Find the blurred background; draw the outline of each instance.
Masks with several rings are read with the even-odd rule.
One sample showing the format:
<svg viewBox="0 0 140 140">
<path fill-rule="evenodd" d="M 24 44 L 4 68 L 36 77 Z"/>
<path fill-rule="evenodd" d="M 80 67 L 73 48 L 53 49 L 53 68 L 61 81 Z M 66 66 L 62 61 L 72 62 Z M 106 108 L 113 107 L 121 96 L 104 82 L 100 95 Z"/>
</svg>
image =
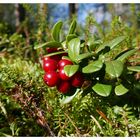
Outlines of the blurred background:
<svg viewBox="0 0 140 140">
<path fill-rule="evenodd" d="M 36 19 L 40 19 L 41 17 L 40 16 L 42 15 L 47 23 L 54 23 L 60 19 L 66 22 L 73 17 L 76 17 L 79 23 L 79 24 L 84 25 L 85 23 L 86 18 L 88 15 L 93 16 L 97 22 L 97 23 L 102 24 L 106 22 L 111 22 L 112 18 L 115 16 L 120 16 L 123 20 L 127 21 L 128 25 L 131 25 L 135 18 L 139 23 L 139 16 L 140 4 L 120 4 L 122 3 L 116 4 L 107 4 L 85 3 L 71 4 L 73 3 L 54 4 L 48 3 L 50 4 L 0 4 L 0 22 L 7 23 L 13 29 L 18 27 L 22 21 L 26 20 L 27 21 L 33 26 L 31 27 L 36 26 Z"/>
</svg>

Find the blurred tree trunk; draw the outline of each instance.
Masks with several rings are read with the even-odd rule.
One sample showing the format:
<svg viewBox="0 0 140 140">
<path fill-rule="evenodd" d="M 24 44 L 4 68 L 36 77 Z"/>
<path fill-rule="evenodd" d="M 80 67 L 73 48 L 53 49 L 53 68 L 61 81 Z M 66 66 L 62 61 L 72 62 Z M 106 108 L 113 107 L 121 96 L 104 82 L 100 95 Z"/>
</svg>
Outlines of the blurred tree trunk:
<svg viewBox="0 0 140 140">
<path fill-rule="evenodd" d="M 25 10 L 23 6 L 21 5 L 23 4 L 15 4 L 15 13 L 16 23 L 15 24 L 17 31 L 20 26 L 21 22 L 25 20 Z"/>
<path fill-rule="evenodd" d="M 26 20 L 26 24 L 24 21 L 24 24 L 22 24 L 24 20 L 25 21 L 26 12 L 25 9 L 22 4 L 15 4 L 15 16 L 16 20 L 15 18 L 16 33 L 20 33 L 24 35 L 26 38 L 26 46 L 29 46 L 30 44 L 30 35 L 28 27 L 28 23 Z"/>
<path fill-rule="evenodd" d="M 74 16 L 72 15 L 76 15 L 77 11 L 78 4 L 73 3 L 69 3 L 69 15 L 70 19 Z"/>
</svg>

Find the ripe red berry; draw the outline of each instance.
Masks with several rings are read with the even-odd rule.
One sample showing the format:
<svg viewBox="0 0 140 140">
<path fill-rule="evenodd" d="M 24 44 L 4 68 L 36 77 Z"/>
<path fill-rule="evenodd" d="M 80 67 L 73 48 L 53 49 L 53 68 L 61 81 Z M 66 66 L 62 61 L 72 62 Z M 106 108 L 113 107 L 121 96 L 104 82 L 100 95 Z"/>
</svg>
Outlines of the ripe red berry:
<svg viewBox="0 0 140 140">
<path fill-rule="evenodd" d="M 65 59 L 61 59 L 58 64 L 58 69 L 64 68 L 64 66 L 69 65 L 73 65 L 73 63 L 69 60 Z"/>
<path fill-rule="evenodd" d="M 47 52 L 50 53 L 56 52 L 58 49 L 56 48 L 46 48 Z"/>
<path fill-rule="evenodd" d="M 45 59 L 43 62 L 43 68 L 45 72 L 51 71 L 55 71 L 57 68 L 57 62 L 55 60 L 48 58 L 49 59 Z"/>
<path fill-rule="evenodd" d="M 62 57 L 62 55 L 61 54 L 57 54 L 57 55 L 50 56 L 50 58 L 56 61 L 57 61 L 57 64 L 59 62 Z M 49 53 L 53 53 L 58 51 L 58 49 L 56 48 L 46 48 L 47 52 Z"/>
<path fill-rule="evenodd" d="M 42 60 L 44 64 L 46 60 L 50 59 L 50 57 L 43 57 Z"/>
<path fill-rule="evenodd" d="M 57 85 L 57 89 L 59 92 L 66 93 L 70 90 L 70 85 L 69 81 L 59 81 L 61 82 Z"/>
<path fill-rule="evenodd" d="M 57 85 L 59 81 L 59 76 L 57 72 L 53 71 L 50 71 L 46 73 L 45 74 L 43 79 L 46 84 L 51 87 L 53 87 Z"/>
<path fill-rule="evenodd" d="M 62 54 L 60 55 L 62 56 L 68 56 L 68 53 L 64 53 Z"/>
<path fill-rule="evenodd" d="M 82 73 L 80 72 L 78 72 L 72 76 L 71 81 L 71 85 L 75 87 L 81 87 L 84 81 L 84 78 Z"/>
<path fill-rule="evenodd" d="M 62 67 L 59 71 L 59 77 L 63 80 L 69 80 L 71 78 L 69 77 L 65 74 L 65 73 L 63 68 Z"/>
<path fill-rule="evenodd" d="M 57 61 L 57 63 L 60 61 L 62 56 L 58 54 L 59 55 L 56 55 L 50 56 L 50 58 L 56 61 Z"/>
</svg>

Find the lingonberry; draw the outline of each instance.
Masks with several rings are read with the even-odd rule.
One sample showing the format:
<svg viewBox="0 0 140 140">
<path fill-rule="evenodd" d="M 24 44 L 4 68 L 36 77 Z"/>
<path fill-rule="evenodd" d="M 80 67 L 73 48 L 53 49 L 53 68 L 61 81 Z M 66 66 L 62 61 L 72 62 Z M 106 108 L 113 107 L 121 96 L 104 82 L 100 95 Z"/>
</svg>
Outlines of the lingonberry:
<svg viewBox="0 0 140 140">
<path fill-rule="evenodd" d="M 58 64 L 58 69 L 64 68 L 64 66 L 69 65 L 73 65 L 73 63 L 69 60 L 65 59 L 61 59 Z"/>
<path fill-rule="evenodd" d="M 50 57 L 43 57 L 42 60 L 44 64 L 46 60 L 50 59 Z"/>
<path fill-rule="evenodd" d="M 56 48 L 46 48 L 47 52 L 50 53 L 56 52 L 58 49 Z"/>
<path fill-rule="evenodd" d="M 45 74 L 43 79 L 46 84 L 51 87 L 53 87 L 57 85 L 59 81 L 59 76 L 57 72 L 53 71 L 50 71 L 46 73 Z"/>
<path fill-rule="evenodd" d="M 57 61 L 57 64 L 59 62 L 62 57 L 62 55 L 60 54 L 56 54 L 58 55 L 54 55 L 50 56 L 50 58 L 56 61 Z M 58 51 L 58 48 L 46 48 L 47 52 L 49 53 L 53 53 Z"/>
<path fill-rule="evenodd" d="M 55 71 L 57 68 L 57 62 L 54 60 L 50 58 L 47 59 L 47 57 L 43 62 L 43 68 L 45 72 L 51 71 Z"/>
<path fill-rule="evenodd" d="M 80 72 L 78 72 L 72 76 L 71 79 L 71 85 L 75 87 L 81 87 L 84 81 L 84 77 L 82 73 Z"/>
<path fill-rule="evenodd" d="M 57 90 L 62 93 L 67 93 L 70 89 L 70 85 L 69 81 L 60 81 L 58 85 L 57 86 Z"/>
<path fill-rule="evenodd" d="M 71 78 L 69 77 L 65 74 L 65 73 L 63 68 L 62 67 L 59 71 L 59 77 L 63 80 L 69 80 Z"/>
<path fill-rule="evenodd" d="M 61 55 L 57 54 L 59 55 L 55 55 L 49 57 L 54 60 L 58 63 L 61 59 Z"/>
</svg>

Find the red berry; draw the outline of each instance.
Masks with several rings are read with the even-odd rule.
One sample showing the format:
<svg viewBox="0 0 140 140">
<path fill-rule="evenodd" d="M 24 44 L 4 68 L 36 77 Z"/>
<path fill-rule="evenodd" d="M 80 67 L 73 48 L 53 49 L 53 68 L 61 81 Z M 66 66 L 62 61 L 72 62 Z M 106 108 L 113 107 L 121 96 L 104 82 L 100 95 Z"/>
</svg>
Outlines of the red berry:
<svg viewBox="0 0 140 140">
<path fill-rule="evenodd" d="M 59 71 L 59 77 L 63 80 L 69 80 L 71 78 L 69 77 L 65 74 L 65 73 L 63 68 L 62 67 Z"/>
<path fill-rule="evenodd" d="M 55 71 L 57 68 L 57 62 L 55 60 L 48 58 L 49 59 L 45 59 L 43 62 L 43 68 L 45 72 L 51 71 Z"/>
<path fill-rule="evenodd" d="M 50 59 L 50 57 L 43 57 L 42 60 L 44 64 L 46 60 Z"/>
<path fill-rule="evenodd" d="M 81 87 L 84 81 L 84 78 L 82 73 L 80 72 L 78 72 L 72 76 L 71 81 L 72 86 L 77 87 Z"/>
<path fill-rule="evenodd" d="M 57 63 L 60 61 L 61 57 L 61 55 L 52 55 L 54 56 L 50 56 L 50 58 L 56 61 L 57 61 Z"/>
<path fill-rule="evenodd" d="M 50 53 L 56 52 L 58 49 L 56 48 L 46 48 L 47 52 Z"/>
<path fill-rule="evenodd" d="M 45 73 L 44 78 L 45 79 L 43 79 L 46 84 L 51 87 L 52 87 L 56 86 L 59 81 L 59 76 L 57 72 L 53 71 L 48 71 L 50 72 Z"/>
<path fill-rule="evenodd" d="M 58 69 L 64 68 L 64 66 L 69 65 L 73 65 L 73 64 L 70 60 L 64 59 L 63 59 L 59 61 L 58 65 Z"/>
<path fill-rule="evenodd" d="M 62 56 L 68 56 L 68 53 L 64 53 L 62 54 L 60 55 Z"/>
<path fill-rule="evenodd" d="M 50 58 L 58 62 L 59 62 L 62 57 L 62 56 L 63 55 L 60 54 L 56 55 L 50 56 Z M 50 53 L 57 52 L 59 50 L 56 48 L 46 48 L 47 52 Z"/>
<path fill-rule="evenodd" d="M 61 82 L 57 85 L 57 89 L 59 92 L 66 93 L 70 90 L 70 85 L 69 81 L 59 81 Z"/>
</svg>

